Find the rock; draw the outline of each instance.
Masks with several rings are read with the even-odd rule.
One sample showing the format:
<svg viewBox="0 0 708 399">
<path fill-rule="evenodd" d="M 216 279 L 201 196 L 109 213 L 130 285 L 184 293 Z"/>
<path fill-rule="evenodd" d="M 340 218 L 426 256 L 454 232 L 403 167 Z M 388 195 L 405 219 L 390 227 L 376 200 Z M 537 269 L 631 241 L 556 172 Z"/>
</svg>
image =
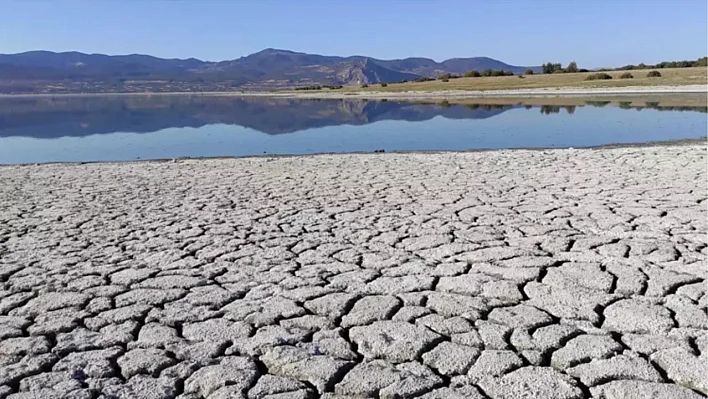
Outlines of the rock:
<svg viewBox="0 0 708 399">
<path fill-rule="evenodd" d="M 0 341 L 0 356 L 19 356 L 40 354 L 49 352 L 50 348 L 50 342 L 44 337 L 18 337 L 14 338 L 8 338 Z"/>
<path fill-rule="evenodd" d="M 109 386 L 104 389 L 104 393 L 111 397 L 111 396 L 122 399 L 167 399 L 174 398 L 177 393 L 176 385 L 174 380 L 165 377 L 155 378 L 143 375 L 136 375 L 123 384 Z"/>
<path fill-rule="evenodd" d="M 390 319 L 401 305 L 400 301 L 396 298 L 392 296 L 365 296 L 356 302 L 350 312 L 341 318 L 341 326 L 346 328 L 350 327 L 370 324 L 375 321 Z"/>
<path fill-rule="evenodd" d="M 438 388 L 419 397 L 421 399 L 482 399 L 486 398 L 478 391 L 478 389 L 472 386 L 462 386 L 464 387 L 449 388 L 451 387 Z"/>
<path fill-rule="evenodd" d="M 245 323 L 233 322 L 223 319 L 212 319 L 195 323 L 188 323 L 183 326 L 182 333 L 183 337 L 191 341 L 207 341 L 211 342 L 224 343 L 249 337 L 252 331 L 251 326 Z"/>
<path fill-rule="evenodd" d="M 248 399 L 262 399 L 272 395 L 278 394 L 289 393 L 293 395 L 300 391 L 307 389 L 307 386 L 303 383 L 295 379 L 270 375 L 265 375 L 260 378 L 255 386 L 248 391 Z"/>
<path fill-rule="evenodd" d="M 519 398 L 530 399 L 583 399 L 583 393 L 571 378 L 547 367 L 523 367 L 501 377 L 484 378 L 479 384 L 487 395 L 494 399 L 515 399 Z"/>
<path fill-rule="evenodd" d="M 590 388 L 593 398 L 604 399 L 698 399 L 703 397 L 695 392 L 683 387 L 673 384 L 657 383 L 641 381 L 612 381 L 605 384 Z"/>
<path fill-rule="evenodd" d="M 401 293 L 406 293 L 420 291 L 430 290 L 433 285 L 434 278 L 430 276 L 416 275 L 409 275 L 411 276 L 391 277 L 380 277 L 367 284 L 364 289 L 368 294 L 395 295 Z"/>
<path fill-rule="evenodd" d="M 563 347 L 552 353 L 551 362 L 551 366 L 557 369 L 564 370 L 575 365 L 595 359 L 603 359 L 608 357 L 623 350 L 622 345 L 618 343 L 608 336 L 588 335 L 581 335 L 571 340 Z"/>
<path fill-rule="evenodd" d="M 122 372 L 123 377 L 128 379 L 135 375 L 140 374 L 157 375 L 159 371 L 172 365 L 176 362 L 167 356 L 163 350 L 155 349 L 135 349 L 127 352 L 116 361 Z"/>
<path fill-rule="evenodd" d="M 424 366 L 417 363 L 405 363 L 395 366 L 380 360 L 376 360 L 359 364 L 355 367 L 336 385 L 334 390 L 337 395 L 353 397 L 378 397 L 382 399 L 411 398 L 418 394 L 421 394 L 442 383 L 441 379 Z"/>
<path fill-rule="evenodd" d="M 460 317 L 452 317 L 448 318 L 435 314 L 431 314 L 418 319 L 415 324 L 421 326 L 425 326 L 437 333 L 448 336 L 471 331 L 474 329 L 471 323 L 465 319 Z"/>
<path fill-rule="evenodd" d="M 313 355 L 304 349 L 291 346 L 278 346 L 269 350 L 261 357 L 261 361 L 265 364 L 268 369 L 269 373 L 279 376 L 293 378 L 299 380 L 308 382 L 315 386 L 318 392 L 322 393 L 332 386 L 333 382 L 341 377 L 341 375 L 351 367 L 352 363 L 345 361 L 335 359 L 328 356 L 320 355 Z"/>
<path fill-rule="evenodd" d="M 349 333 L 350 339 L 358 345 L 359 352 L 369 359 L 381 358 L 394 363 L 400 363 L 414 360 L 425 350 L 441 340 L 441 336 L 429 330 L 406 323 L 389 321 L 379 321 L 367 326 L 351 328 Z"/>
<path fill-rule="evenodd" d="M 691 350 L 688 340 L 685 338 L 673 337 L 661 335 L 626 334 L 624 334 L 621 339 L 624 344 L 636 352 L 645 355 L 650 355 L 660 350 L 680 347 Z"/>
<path fill-rule="evenodd" d="M 107 378 L 117 376 L 117 371 L 113 366 L 113 361 L 119 357 L 123 351 L 119 346 L 106 349 L 81 352 L 73 352 L 60 359 L 52 368 L 53 371 L 66 371 L 70 373 L 80 373 L 86 377 L 97 378 Z"/>
<path fill-rule="evenodd" d="M 644 359 L 635 354 L 630 353 L 628 354 L 623 354 L 607 359 L 593 360 L 589 363 L 583 364 L 567 369 L 566 373 L 574 377 L 579 378 L 584 385 L 588 386 L 592 386 L 613 380 L 639 380 L 651 382 L 664 382 L 660 374 Z"/>
<path fill-rule="evenodd" d="M 705 395 L 708 395 L 708 355 L 704 351 L 700 356 L 696 356 L 684 348 L 675 348 L 662 350 L 651 355 L 651 360 L 664 370 L 669 378 L 678 384 L 701 392 Z"/>
<path fill-rule="evenodd" d="M 670 312 L 664 307 L 636 299 L 624 299 L 616 302 L 608 306 L 604 311 L 605 318 L 602 328 L 607 330 L 628 333 L 655 334 L 667 333 L 674 325 Z"/>
<path fill-rule="evenodd" d="M 454 375 L 465 374 L 481 353 L 479 349 L 463 345 L 450 342 L 441 342 L 432 350 L 423 354 L 422 358 L 424 364 L 437 370 L 444 375 Z"/>
<path fill-rule="evenodd" d="M 502 350 L 483 350 L 468 372 L 467 375 L 472 383 L 477 383 L 485 377 L 492 376 L 497 377 L 507 373 L 512 370 L 523 366 L 523 360 L 512 351 Z"/>
<path fill-rule="evenodd" d="M 478 321 L 476 324 L 477 329 L 484 343 L 486 349 L 490 349 L 503 350 L 508 349 L 507 337 L 509 336 L 512 330 L 512 327 L 487 321 Z"/>
<path fill-rule="evenodd" d="M 10 360 L 9 364 L 0 364 L 0 386 L 9 384 L 28 376 L 34 375 L 51 366 L 57 359 L 56 355 L 52 354 L 43 354 L 39 355 L 27 355 L 18 360 L 14 357 L 1 359 L 2 360 Z"/>
<path fill-rule="evenodd" d="M 552 323 L 552 319 L 548 314 L 533 307 L 522 305 L 518 305 L 513 307 L 497 308 L 493 309 L 489 315 L 488 320 L 507 325 L 516 328 L 535 328 Z"/>
<path fill-rule="evenodd" d="M 325 296 L 307 301 L 304 305 L 305 308 L 313 313 L 327 317 L 331 319 L 343 316 L 351 305 L 352 305 L 357 298 L 357 295 L 346 293 L 334 293 Z"/>
<path fill-rule="evenodd" d="M 184 383 L 184 392 L 188 394 L 196 394 L 207 397 L 221 388 L 227 385 L 238 391 L 244 391 L 254 384 L 258 375 L 256 364 L 251 359 L 244 357 L 223 357 L 218 364 L 204 367 L 194 372 Z"/>
</svg>

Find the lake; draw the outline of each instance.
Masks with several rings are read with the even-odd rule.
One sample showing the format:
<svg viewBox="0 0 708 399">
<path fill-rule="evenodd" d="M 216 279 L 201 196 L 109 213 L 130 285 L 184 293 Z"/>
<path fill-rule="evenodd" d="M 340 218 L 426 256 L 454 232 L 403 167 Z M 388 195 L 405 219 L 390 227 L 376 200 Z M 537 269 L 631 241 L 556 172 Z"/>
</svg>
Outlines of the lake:
<svg viewBox="0 0 708 399">
<path fill-rule="evenodd" d="M 705 137 L 707 126 L 705 95 L 700 94 L 687 102 L 663 98 L 646 101 L 640 99 L 620 100 L 548 99 L 549 104 L 541 104 L 539 99 L 518 102 L 500 99 L 466 100 L 464 104 L 451 104 L 445 101 L 429 104 L 396 101 L 350 100 L 298 100 L 285 98 L 169 95 L 0 98 L 0 164 L 35 163 L 66 161 L 110 161 L 188 157 L 239 156 L 271 154 L 304 154 L 340 152 L 466 150 L 480 149 L 584 147 L 623 143 L 640 143 Z"/>
</svg>

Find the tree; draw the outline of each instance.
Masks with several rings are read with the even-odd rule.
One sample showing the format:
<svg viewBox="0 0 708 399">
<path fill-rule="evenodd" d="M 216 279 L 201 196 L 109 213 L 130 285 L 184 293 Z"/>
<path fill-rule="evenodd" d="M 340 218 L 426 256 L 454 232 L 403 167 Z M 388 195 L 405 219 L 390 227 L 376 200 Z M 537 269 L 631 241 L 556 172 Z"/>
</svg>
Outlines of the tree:
<svg viewBox="0 0 708 399">
<path fill-rule="evenodd" d="M 544 63 L 542 66 L 542 72 L 545 74 L 550 74 L 554 73 L 558 71 L 562 71 L 562 65 L 559 63 L 554 63 L 550 62 L 548 63 Z"/>
<path fill-rule="evenodd" d="M 481 76 L 480 72 L 476 71 L 477 70 L 473 70 L 465 72 L 464 76 L 467 77 L 479 77 Z"/>
<path fill-rule="evenodd" d="M 566 68 L 566 72 L 570 73 L 574 73 L 578 72 L 578 68 L 576 62 L 572 61 L 573 62 L 570 62 Z"/>
<path fill-rule="evenodd" d="M 492 76 L 493 71 L 492 70 L 488 68 L 488 69 L 483 70 L 481 74 L 483 76 Z"/>
<path fill-rule="evenodd" d="M 530 68 L 528 69 L 523 73 L 526 75 L 533 75 L 534 73 L 534 71 Z"/>
</svg>

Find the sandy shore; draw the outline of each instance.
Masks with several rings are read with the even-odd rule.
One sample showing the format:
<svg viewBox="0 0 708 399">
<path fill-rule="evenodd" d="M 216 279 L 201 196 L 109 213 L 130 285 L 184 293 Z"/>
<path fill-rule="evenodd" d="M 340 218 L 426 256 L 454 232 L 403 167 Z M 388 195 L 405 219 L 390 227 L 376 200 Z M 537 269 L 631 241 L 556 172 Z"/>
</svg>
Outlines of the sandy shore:
<svg viewBox="0 0 708 399">
<path fill-rule="evenodd" d="M 706 148 L 702 145 L 585 150 L 505 151 L 428 154 L 361 154 L 296 157 L 193 160 L 165 162 L 0 166 L 0 397 L 127 398 L 416 398 L 673 398 L 699 398 L 708 393 L 708 239 Z"/>
<path fill-rule="evenodd" d="M 416 91 L 394 92 L 362 91 L 354 92 L 321 90 L 323 91 L 270 91 L 266 92 L 250 91 L 218 92 L 176 92 L 154 93 L 92 93 L 70 94 L 16 94 L 10 95 L 0 94 L 0 98 L 45 97 L 74 97 L 97 96 L 189 95 L 222 96 L 282 97 L 291 98 L 352 99 L 360 98 L 375 99 L 412 99 L 449 98 L 462 99 L 512 97 L 572 97 L 583 96 L 590 97 L 595 96 L 628 95 L 675 94 L 708 93 L 708 85 L 679 85 L 677 86 L 646 86 L 595 88 L 569 87 L 558 87 L 512 90 L 476 90 Z"/>
<path fill-rule="evenodd" d="M 453 90 L 424 92 L 420 91 L 390 92 L 366 91 L 367 92 L 311 91 L 280 93 L 252 93 L 248 95 L 263 96 L 281 96 L 299 98 L 321 98 L 342 99 L 360 98 L 415 99 L 443 98 L 460 99 L 514 97 L 564 97 L 587 96 L 635 95 L 708 93 L 708 85 L 686 85 L 684 86 L 649 86 L 602 88 L 575 88 L 571 87 L 510 90 L 481 90 L 477 91 L 469 90 Z"/>
</svg>

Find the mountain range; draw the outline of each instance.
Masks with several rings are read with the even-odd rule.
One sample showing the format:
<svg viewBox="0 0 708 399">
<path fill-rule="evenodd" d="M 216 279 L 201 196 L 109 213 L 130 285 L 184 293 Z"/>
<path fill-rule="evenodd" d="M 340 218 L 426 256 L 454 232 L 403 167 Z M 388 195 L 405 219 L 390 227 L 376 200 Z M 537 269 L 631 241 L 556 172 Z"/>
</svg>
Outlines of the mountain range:
<svg viewBox="0 0 708 399">
<path fill-rule="evenodd" d="M 189 83 L 193 86 L 218 84 L 219 89 L 279 88 L 316 85 L 368 84 L 409 80 L 424 77 L 435 77 L 441 74 L 462 74 L 471 70 L 481 71 L 487 69 L 508 71 L 519 74 L 530 68 L 537 72 L 541 67 L 514 66 L 486 57 L 454 58 L 439 62 L 426 58 L 409 58 L 393 60 L 385 60 L 362 56 L 345 57 L 317 55 L 277 49 L 266 49 L 238 59 L 217 62 L 203 61 L 194 58 L 184 59 L 166 59 L 145 55 L 110 55 L 67 52 L 33 51 L 15 54 L 0 54 L 0 92 L 16 91 L 22 92 L 29 88 L 43 87 L 43 82 L 100 82 L 106 87 L 159 82 L 166 84 Z"/>
</svg>

